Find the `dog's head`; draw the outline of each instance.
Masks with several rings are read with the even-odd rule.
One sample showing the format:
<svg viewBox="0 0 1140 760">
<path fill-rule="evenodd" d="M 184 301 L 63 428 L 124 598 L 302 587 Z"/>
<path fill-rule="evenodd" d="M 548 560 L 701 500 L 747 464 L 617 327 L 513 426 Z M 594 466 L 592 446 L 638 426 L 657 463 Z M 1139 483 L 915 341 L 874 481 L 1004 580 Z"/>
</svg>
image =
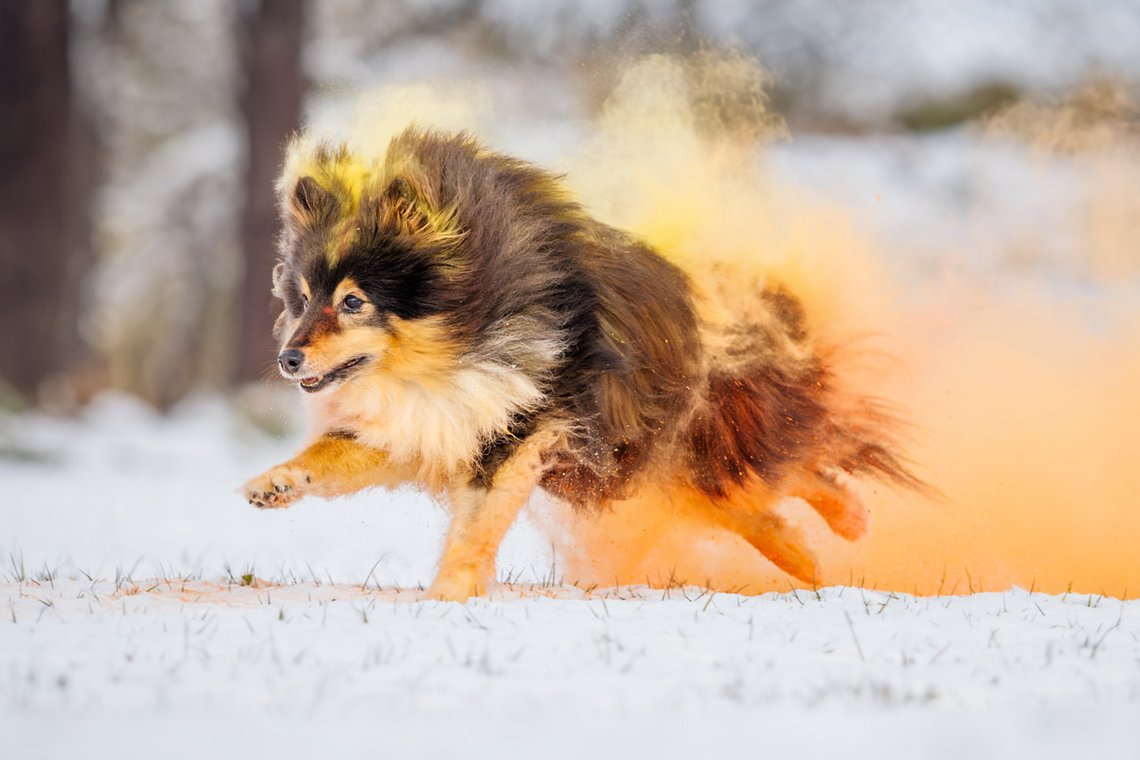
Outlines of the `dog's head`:
<svg viewBox="0 0 1140 760">
<path fill-rule="evenodd" d="M 415 373 L 419 378 L 435 369 L 441 372 L 455 353 L 454 331 L 446 329 L 456 301 L 455 284 L 462 272 L 461 247 L 463 236 L 454 208 L 440 208 L 429 181 L 413 167 L 369 167 L 344 150 L 321 149 L 301 170 L 286 174 L 278 188 L 285 226 L 282 242 L 282 260 L 274 270 L 274 292 L 285 304 L 276 326 L 280 350 L 278 362 L 281 373 L 311 394 L 375 371 Z"/>
</svg>

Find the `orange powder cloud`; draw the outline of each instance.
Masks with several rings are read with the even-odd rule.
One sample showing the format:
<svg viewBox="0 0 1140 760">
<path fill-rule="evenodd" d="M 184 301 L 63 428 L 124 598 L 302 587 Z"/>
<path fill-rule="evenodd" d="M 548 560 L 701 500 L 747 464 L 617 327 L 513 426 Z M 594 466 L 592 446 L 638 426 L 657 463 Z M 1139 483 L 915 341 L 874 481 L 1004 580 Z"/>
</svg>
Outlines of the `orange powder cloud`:
<svg viewBox="0 0 1140 760">
<path fill-rule="evenodd" d="M 886 266 L 891 252 L 858 234 L 847 212 L 779 184 L 754 160 L 756 144 L 780 130 L 763 108 L 762 77 L 744 60 L 707 59 L 692 65 L 652 58 L 632 68 L 610 101 L 581 159 L 569 166 L 571 180 L 594 214 L 642 235 L 691 272 L 704 293 L 732 294 L 734 282 L 715 281 L 714 261 L 788 283 L 804 298 L 818 333 L 829 341 L 872 348 L 889 361 L 855 363 L 847 371 L 851 384 L 897 405 L 909 423 L 920 474 L 942 492 L 944 499 L 931 500 L 882 488 L 864 489 L 873 513 L 870 534 L 852 545 L 829 533 L 822 520 L 803 503 L 787 500 L 777 508 L 804 529 L 822 564 L 820 584 L 852 583 L 875 588 L 929 594 L 1008 589 L 1012 584 L 1057 593 L 1068 589 L 1122 596 L 1140 593 L 1140 303 L 1126 298 L 1096 303 L 1096 329 L 1090 326 L 1088 306 L 1018 287 L 999 296 L 969 288 L 969 284 L 928 283 L 920 307 Z M 585 585 L 688 582 L 748 594 L 797 586 L 740 539 L 703 523 L 673 494 L 651 488 L 611 511 L 588 519 L 550 503 L 534 510 L 555 536 L 567 579 Z M 1104 278 L 1126 279 L 1140 270 L 1130 233 L 1138 217 L 1136 175 L 1105 174 L 1105 187 L 1133 188 L 1130 193 L 1094 192 L 1088 214 L 1089 270 Z M 746 103 L 752 131 L 738 128 L 708 133 L 707 112 L 709 102 Z M 730 86 L 743 89 L 740 98 L 703 98 L 704 88 L 724 85 L 692 69 L 711 61 L 735 71 Z M 732 310 L 730 301 L 708 307 Z"/>
</svg>

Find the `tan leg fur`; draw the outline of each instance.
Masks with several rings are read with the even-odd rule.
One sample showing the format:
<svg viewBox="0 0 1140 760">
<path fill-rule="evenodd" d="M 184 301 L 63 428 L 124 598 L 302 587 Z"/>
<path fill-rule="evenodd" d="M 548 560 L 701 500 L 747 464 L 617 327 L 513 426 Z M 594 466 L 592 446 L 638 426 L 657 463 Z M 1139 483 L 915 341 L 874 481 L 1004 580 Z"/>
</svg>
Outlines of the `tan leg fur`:
<svg viewBox="0 0 1140 760">
<path fill-rule="evenodd" d="M 799 528 L 771 512 L 751 512 L 734 508 L 718 509 L 719 521 L 723 526 L 739 535 L 783 571 L 807 584 L 816 581 L 818 571 L 816 560 Z"/>
<path fill-rule="evenodd" d="M 857 540 L 865 534 L 869 523 L 869 512 L 858 494 L 829 474 L 818 472 L 802 477 L 800 483 L 788 489 L 789 494 L 803 499 L 823 517 L 833 532 L 850 541 Z"/>
<path fill-rule="evenodd" d="M 546 438 L 540 435 L 529 438 L 496 472 L 490 489 L 482 489 L 465 482 L 454 483 L 448 490 L 454 515 L 446 537 L 439 571 L 427 594 L 428 598 L 462 602 L 473 596 L 486 594 L 495 577 L 495 563 L 500 543 L 538 483 L 542 470 L 542 453 Z"/>
<path fill-rule="evenodd" d="M 348 437 L 327 434 L 320 437 L 295 457 L 284 463 L 276 466 L 247 483 L 241 490 L 251 504 L 260 508 L 283 508 L 308 495 L 327 497 L 346 495 L 371 486 L 396 486 L 408 479 L 393 469 L 387 456 L 380 450 L 363 445 Z"/>
</svg>

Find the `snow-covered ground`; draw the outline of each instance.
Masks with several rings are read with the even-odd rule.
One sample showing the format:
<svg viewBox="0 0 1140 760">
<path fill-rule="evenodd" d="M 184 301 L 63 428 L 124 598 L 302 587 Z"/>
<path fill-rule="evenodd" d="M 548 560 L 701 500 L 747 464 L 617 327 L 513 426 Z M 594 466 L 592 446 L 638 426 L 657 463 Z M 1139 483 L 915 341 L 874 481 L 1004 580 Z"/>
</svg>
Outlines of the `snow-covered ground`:
<svg viewBox="0 0 1140 760">
<path fill-rule="evenodd" d="M 1140 600 L 1024 591 L 923 598 L 847 586 L 750 597 L 674 587 L 567 588 L 551 539 L 525 513 L 499 555 L 503 586 L 491 598 L 460 605 L 418 601 L 417 590 L 431 578 L 447 517 L 420 494 L 373 492 L 334 502 L 307 501 L 287 511 L 256 512 L 235 491 L 246 479 L 293 452 L 299 431 L 272 438 L 250 420 L 266 413 L 245 399 L 199 398 L 161 417 L 127 398 L 103 395 L 76 420 L 0 416 L 0 759 L 82 757 L 530 757 L 777 756 L 970 758 L 1140 757 Z M 1066 154 L 1047 155 L 964 128 L 931 136 L 803 137 L 774 146 L 765 158 L 780 182 L 794 183 L 848 212 L 859 232 L 882 242 L 901 280 L 920 285 L 942 276 L 965 283 L 961 292 L 1031 289 L 1054 302 L 1077 303 L 1094 328 L 1134 319 L 1140 292 L 1135 164 L 1100 166 Z M 995 84 L 1053 96 L 1095 75 L 1135 83 L 1140 25 L 1133 0 L 1035 2 L 1023 0 L 964 10 L 961 3 L 724 2 L 694 7 L 701 34 L 755 51 L 808 118 L 873 125 L 890 124 L 900 111 Z M 125 176 L 105 193 L 101 223 L 129 227 L 102 263 L 115 280 L 183 307 L 188 276 L 225 278 L 237 204 L 225 200 L 238 175 L 228 53 L 181 67 L 179 50 L 196 59 L 200 41 L 231 27 L 230 3 L 135 7 L 145 23 L 140 71 L 165 61 L 174 92 L 193 109 L 147 107 L 149 89 L 123 86 L 105 60 L 87 54 L 88 89 L 130 117 L 112 134 L 119 147 L 161 146 L 148 158 L 124 152 Z M 519 0 L 482 3 L 479 14 L 505 29 L 501 43 L 521 59 L 496 62 L 453 43 L 408 33 L 395 13 L 367 0 L 317 3 L 305 65 L 318 88 L 307 108 L 374 85 L 437 79 L 471 85 L 493 114 L 481 135 L 494 146 L 556 168 L 588 138 L 591 82 L 568 81 L 563 67 L 629 8 L 661 14 L 665 24 L 687 3 L 559 2 L 556 14 Z M 165 16 L 185 20 L 172 49 Z M 123 292 L 106 290 L 95 301 L 118 307 Z M 94 24 L 103 3 L 76 3 Z M 287 397 L 268 416 L 279 421 L 295 403 Z M 187 202 L 205 187 L 221 203 Z M 197 130 L 150 122 L 188 118 Z M 116 330 L 96 307 L 96 329 Z"/>
<path fill-rule="evenodd" d="M 1084 595 L 1051 596 L 1019 590 L 960 597 L 923 598 L 844 587 L 749 597 L 685 588 L 578 589 L 551 584 L 558 574 L 544 536 L 527 522 L 514 529 L 502 554 L 501 575 L 513 579 L 491 598 L 461 605 L 418 601 L 416 587 L 430 579 L 444 516 L 419 495 L 371 493 L 333 503 L 306 502 L 282 513 L 253 511 L 233 490 L 248 474 L 286 454 L 292 441 L 267 438 L 222 400 L 192 402 L 163 419 L 123 398 L 104 397 L 76 422 L 27 417 L 4 420 L 0 480 L 4 485 L 0 542 L 6 566 L 0 584 L 0 720 L 6 757 L 135 756 L 267 755 L 434 756 L 690 756 L 703 753 L 759 754 L 832 750 L 854 757 L 901 753 L 921 757 L 1066 757 L 1101 749 L 1125 758 L 1140 742 L 1140 602 Z"/>
<path fill-rule="evenodd" d="M 458 605 L 418 601 L 417 590 L 430 580 L 446 521 L 443 512 L 415 492 L 373 492 L 334 502 L 307 501 L 285 511 L 254 511 L 235 491 L 241 483 L 297 448 L 298 429 L 273 438 L 251 420 L 289 421 L 295 400 L 199 398 L 161 417 L 127 398 L 107 395 L 72 421 L 32 415 L 0 417 L 0 758 L 161 756 L 433 756 L 622 757 L 841 753 L 845 757 L 1136 757 L 1140 734 L 1140 601 L 1076 594 L 1053 596 L 1023 591 L 923 598 L 848 587 L 755 596 L 714 594 L 692 587 L 584 589 L 562 585 L 559 555 L 537 521 L 523 515 L 500 554 L 500 577 L 508 582 L 489 599 Z M 1098 279 L 1076 237 L 1082 207 L 1066 202 L 1075 185 L 1068 164 L 1044 170 L 1022 151 L 958 133 L 933 139 L 803 140 L 775 148 L 770 161 L 783 178 L 827 196 L 906 258 L 894 262 L 910 282 L 946 269 L 972 281 L 1025 286 L 1098 305 L 1114 294 L 1134 305 L 1137 283 L 1131 258 L 1122 277 Z M 1036 259 L 1002 258 L 1011 250 L 1035 250 Z"/>
</svg>

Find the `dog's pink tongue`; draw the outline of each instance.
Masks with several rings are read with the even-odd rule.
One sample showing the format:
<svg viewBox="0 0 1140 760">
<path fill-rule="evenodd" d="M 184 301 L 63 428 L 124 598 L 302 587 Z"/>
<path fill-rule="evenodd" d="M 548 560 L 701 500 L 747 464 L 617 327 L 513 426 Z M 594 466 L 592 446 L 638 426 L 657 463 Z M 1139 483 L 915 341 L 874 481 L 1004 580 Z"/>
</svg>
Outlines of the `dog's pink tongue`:
<svg viewBox="0 0 1140 760">
<path fill-rule="evenodd" d="M 311 386 L 316 384 L 320 381 L 318 377 L 308 377 L 300 379 L 301 385 Z"/>
</svg>

